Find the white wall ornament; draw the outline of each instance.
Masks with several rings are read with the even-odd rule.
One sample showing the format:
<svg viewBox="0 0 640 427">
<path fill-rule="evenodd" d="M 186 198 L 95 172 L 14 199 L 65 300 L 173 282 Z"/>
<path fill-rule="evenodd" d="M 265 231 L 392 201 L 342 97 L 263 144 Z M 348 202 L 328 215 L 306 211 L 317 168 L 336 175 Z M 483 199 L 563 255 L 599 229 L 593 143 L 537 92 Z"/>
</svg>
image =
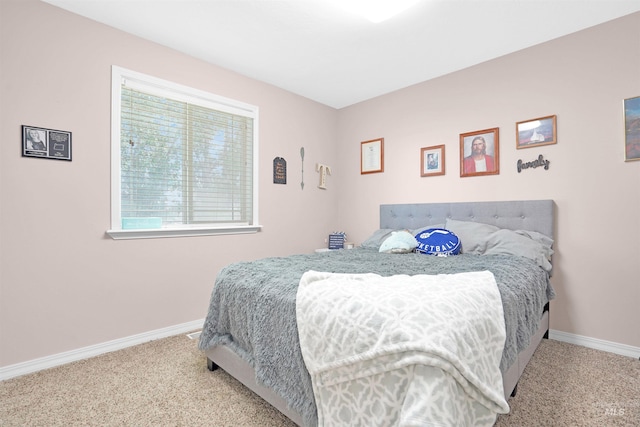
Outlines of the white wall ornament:
<svg viewBox="0 0 640 427">
<path fill-rule="evenodd" d="M 545 170 L 549 170 L 550 160 L 545 160 L 542 154 L 540 154 L 537 159 L 533 161 L 525 162 L 522 160 L 518 160 L 517 165 L 517 170 L 519 174 L 523 169 L 543 167 Z"/>
<path fill-rule="evenodd" d="M 326 189 L 326 178 L 327 174 L 331 176 L 331 168 L 327 165 L 326 165 L 318 163 L 317 162 L 316 167 L 317 173 L 318 171 L 320 175 L 320 179 L 319 183 L 318 188 L 327 190 Z"/>
</svg>

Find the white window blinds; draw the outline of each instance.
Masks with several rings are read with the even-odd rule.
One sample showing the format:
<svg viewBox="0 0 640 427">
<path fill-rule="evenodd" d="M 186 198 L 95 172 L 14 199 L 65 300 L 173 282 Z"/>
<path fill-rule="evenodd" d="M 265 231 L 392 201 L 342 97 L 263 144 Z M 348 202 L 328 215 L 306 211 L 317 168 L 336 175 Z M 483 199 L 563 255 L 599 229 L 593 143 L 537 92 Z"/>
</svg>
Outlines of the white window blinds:
<svg viewBox="0 0 640 427">
<path fill-rule="evenodd" d="M 133 229 L 212 227 L 248 226 L 255 224 L 254 187 L 255 124 L 256 112 L 246 109 L 245 105 L 234 106 L 227 100 L 221 104 L 213 95 L 209 98 L 201 92 L 188 93 L 184 87 L 168 87 L 160 85 L 157 80 L 148 82 L 124 77 L 120 79 L 119 146 L 114 152 L 119 152 L 119 210 L 120 224 L 112 224 L 112 228 Z"/>
</svg>

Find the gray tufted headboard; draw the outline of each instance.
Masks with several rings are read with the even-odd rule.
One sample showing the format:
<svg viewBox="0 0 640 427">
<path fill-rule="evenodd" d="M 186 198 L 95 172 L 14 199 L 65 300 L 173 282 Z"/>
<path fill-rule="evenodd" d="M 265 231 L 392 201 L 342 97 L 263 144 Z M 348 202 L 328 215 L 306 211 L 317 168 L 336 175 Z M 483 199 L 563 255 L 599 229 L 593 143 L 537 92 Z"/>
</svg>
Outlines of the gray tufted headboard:
<svg viewBox="0 0 640 427">
<path fill-rule="evenodd" d="M 389 204 L 380 206 L 380 228 L 393 229 L 415 229 L 430 225 L 443 225 L 447 218 L 464 221 L 471 221 L 490 224 L 503 228 L 515 230 L 526 230 L 540 232 L 552 238 L 554 237 L 554 205 L 553 200 L 526 200 L 522 201 L 466 202 L 445 203 Z"/>
</svg>

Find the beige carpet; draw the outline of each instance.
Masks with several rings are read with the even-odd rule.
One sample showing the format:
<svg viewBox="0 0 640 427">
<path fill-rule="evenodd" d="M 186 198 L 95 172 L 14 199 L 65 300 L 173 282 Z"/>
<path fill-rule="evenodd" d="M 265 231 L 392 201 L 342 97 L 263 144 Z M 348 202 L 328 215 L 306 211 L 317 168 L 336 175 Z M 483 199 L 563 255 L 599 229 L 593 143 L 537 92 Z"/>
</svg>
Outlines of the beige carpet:
<svg viewBox="0 0 640 427">
<path fill-rule="evenodd" d="M 183 336 L 176 336 L 6 381 L 0 383 L 0 426 L 217 426 L 294 426 L 289 420 L 221 370 L 208 372 L 203 355 L 197 350 L 195 341 Z M 544 340 L 521 379 L 517 396 L 510 399 L 511 413 L 500 417 L 496 426 L 640 426 L 640 361 L 633 359 L 555 341 Z"/>
</svg>

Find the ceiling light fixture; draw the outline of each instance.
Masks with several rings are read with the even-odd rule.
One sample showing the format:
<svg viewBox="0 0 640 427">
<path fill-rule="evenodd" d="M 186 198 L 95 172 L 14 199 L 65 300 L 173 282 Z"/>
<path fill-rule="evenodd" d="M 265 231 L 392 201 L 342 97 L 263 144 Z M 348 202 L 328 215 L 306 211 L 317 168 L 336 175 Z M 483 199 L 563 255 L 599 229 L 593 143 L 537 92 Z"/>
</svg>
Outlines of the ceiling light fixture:
<svg viewBox="0 0 640 427">
<path fill-rule="evenodd" d="M 421 0 L 338 0 L 336 4 L 348 11 L 363 17 L 374 23 L 378 23 L 387 20 L 396 15 L 402 12 L 420 1 Z"/>
</svg>

